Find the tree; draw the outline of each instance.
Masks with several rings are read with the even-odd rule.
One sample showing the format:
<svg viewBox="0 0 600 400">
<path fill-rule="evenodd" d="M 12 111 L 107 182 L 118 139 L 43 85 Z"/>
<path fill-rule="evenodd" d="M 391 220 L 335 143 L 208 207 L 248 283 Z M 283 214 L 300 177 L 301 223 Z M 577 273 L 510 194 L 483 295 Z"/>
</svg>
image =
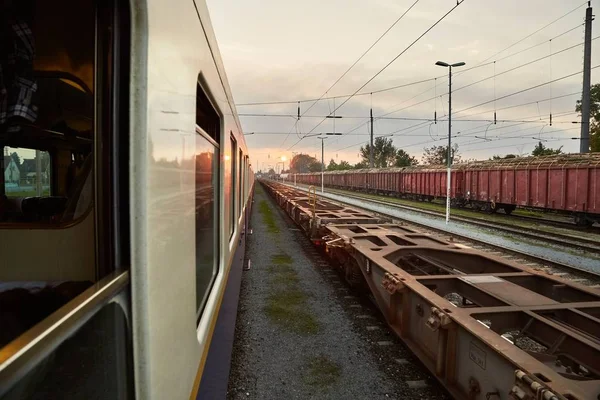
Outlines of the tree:
<svg viewBox="0 0 600 400">
<path fill-rule="evenodd" d="M 350 170 L 353 168 L 351 164 L 349 162 L 345 161 L 341 161 L 338 166 L 338 170 Z"/>
<path fill-rule="evenodd" d="M 352 166 L 346 161 L 341 161 L 338 165 L 332 158 L 326 169 L 328 171 L 335 171 L 348 170 L 352 169 Z"/>
<path fill-rule="evenodd" d="M 435 145 L 429 148 L 425 148 L 422 158 L 423 163 L 427 165 L 447 165 L 448 146 L 435 146 Z M 454 143 L 451 150 L 452 163 L 460 163 L 461 157 L 458 153 L 458 144 Z"/>
<path fill-rule="evenodd" d="M 354 169 L 362 169 L 369 168 L 369 162 L 364 160 L 354 165 Z"/>
<path fill-rule="evenodd" d="M 317 172 L 321 171 L 321 163 L 315 158 L 309 155 L 305 154 L 296 154 L 290 162 L 290 166 L 289 171 L 292 173 L 296 173 Z"/>
<path fill-rule="evenodd" d="M 517 156 L 513 154 L 508 154 L 504 156 L 496 155 L 495 155 L 489 160 L 493 160 L 508 159 L 517 158 Z"/>
<path fill-rule="evenodd" d="M 398 149 L 396 153 L 396 157 L 395 161 L 394 166 L 399 167 L 404 167 L 418 164 L 418 160 L 414 157 L 409 155 L 407 152 L 402 149 Z"/>
<path fill-rule="evenodd" d="M 394 164 L 396 157 L 396 149 L 391 138 L 379 137 L 375 139 L 373 147 L 373 155 L 374 167 L 379 168 L 384 168 Z M 370 144 L 360 147 L 360 153 L 363 160 L 369 163 L 370 157 Z"/>
<path fill-rule="evenodd" d="M 329 164 L 326 168 L 327 171 L 333 171 L 338 170 L 339 166 L 333 159 L 331 159 Z"/>
<path fill-rule="evenodd" d="M 590 152 L 600 152 L 600 83 L 591 86 L 590 93 Z M 577 100 L 576 107 L 576 112 L 581 112 L 581 100 Z"/>
<path fill-rule="evenodd" d="M 270 168 L 267 173 L 269 175 L 276 175 L 276 173 L 274 169 L 272 168 Z"/>
<path fill-rule="evenodd" d="M 544 156 L 561 154 L 562 152 L 562 146 L 557 149 L 553 149 L 545 146 L 540 140 L 532 152 L 533 157 L 534 156 Z"/>
<path fill-rule="evenodd" d="M 15 152 L 14 152 L 10 155 L 13 160 L 17 166 L 18 167 L 22 166 L 21 165 L 21 160 L 19 154 Z"/>
</svg>

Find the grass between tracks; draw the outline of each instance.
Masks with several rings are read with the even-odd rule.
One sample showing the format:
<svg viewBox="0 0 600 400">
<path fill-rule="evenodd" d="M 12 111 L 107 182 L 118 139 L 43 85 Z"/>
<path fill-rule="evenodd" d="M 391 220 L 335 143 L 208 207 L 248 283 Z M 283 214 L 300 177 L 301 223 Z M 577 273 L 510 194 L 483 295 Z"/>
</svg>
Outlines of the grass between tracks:
<svg viewBox="0 0 600 400">
<path fill-rule="evenodd" d="M 268 268 L 270 275 L 270 291 L 265 308 L 265 313 L 272 322 L 285 330 L 302 335 L 307 335 L 316 334 L 320 328 L 317 318 L 311 313 L 307 302 L 308 296 L 299 286 L 300 280 L 296 272 L 291 265 L 294 261 L 288 254 L 277 254 L 271 257 L 271 264 Z"/>
<path fill-rule="evenodd" d="M 308 361 L 307 373 L 303 377 L 304 382 L 310 386 L 323 387 L 331 385 L 338 381 L 341 370 L 340 366 L 324 355 L 320 355 L 315 357 L 311 357 Z"/>
<path fill-rule="evenodd" d="M 278 226 L 273 215 L 273 210 L 269 206 L 266 200 L 261 200 L 259 204 L 259 211 L 263 217 L 263 221 L 267 227 L 267 231 L 270 233 L 279 233 L 280 231 Z"/>
</svg>

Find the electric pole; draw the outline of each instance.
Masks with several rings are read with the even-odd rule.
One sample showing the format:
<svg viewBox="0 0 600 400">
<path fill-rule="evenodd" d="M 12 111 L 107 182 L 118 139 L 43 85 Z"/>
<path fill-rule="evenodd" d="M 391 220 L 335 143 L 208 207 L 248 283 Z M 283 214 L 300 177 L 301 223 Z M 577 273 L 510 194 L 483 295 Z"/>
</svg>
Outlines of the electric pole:
<svg viewBox="0 0 600 400">
<path fill-rule="evenodd" d="M 589 153 L 590 106 L 590 93 L 591 57 L 591 46 L 592 24 L 593 17 L 591 3 L 592 2 L 588 1 L 588 8 L 586 9 L 585 30 L 584 53 L 583 78 L 583 84 L 581 110 L 581 116 L 580 153 Z"/>
<path fill-rule="evenodd" d="M 373 134 L 374 136 L 373 129 L 373 111 L 371 107 L 370 112 L 370 128 L 371 126 L 370 133 L 370 147 L 369 162 L 370 168 L 374 168 L 374 157 L 373 138 Z"/>
</svg>

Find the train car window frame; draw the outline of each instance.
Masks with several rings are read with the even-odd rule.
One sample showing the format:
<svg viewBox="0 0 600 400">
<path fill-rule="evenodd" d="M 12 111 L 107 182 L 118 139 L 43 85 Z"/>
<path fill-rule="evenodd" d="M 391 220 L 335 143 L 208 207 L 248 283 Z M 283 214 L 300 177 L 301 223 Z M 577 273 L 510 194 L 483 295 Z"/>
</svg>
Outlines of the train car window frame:
<svg viewBox="0 0 600 400">
<path fill-rule="evenodd" d="M 72 397 L 93 397 L 101 386 L 104 395 L 114 398 L 134 398 L 133 364 L 130 298 L 129 253 L 125 248 L 119 249 L 115 242 L 121 242 L 126 247 L 130 244 L 128 226 L 117 225 L 112 218 L 104 218 L 94 224 L 94 251 L 101 249 L 106 255 L 107 265 L 101 266 L 95 261 L 96 276 L 87 280 L 67 277 L 55 280 L 32 277 L 25 282 L 5 282 L 4 292 L 10 292 L 15 288 L 20 299 L 38 314 L 43 309 L 44 319 L 33 321 L 34 325 L 26 325 L 20 320 L 18 332 L 26 329 L 0 349 L 0 398 L 28 398 L 34 394 L 45 398 Z M 75 26 L 67 25 L 67 31 L 48 32 L 67 37 L 75 32 L 90 35 L 90 42 L 80 39 L 92 56 L 93 102 L 93 122 L 92 139 L 84 141 L 93 145 L 83 164 L 91 169 L 85 181 L 91 184 L 91 202 L 81 218 L 75 218 L 65 223 L 33 226 L 22 223 L 20 229 L 42 228 L 57 236 L 56 228 L 70 227 L 82 221 L 94 209 L 110 210 L 115 220 L 129 221 L 127 191 L 106 201 L 98 201 L 97 187 L 112 188 L 121 183 L 128 189 L 128 183 L 119 179 L 118 172 L 128 173 L 129 103 L 119 99 L 129 99 L 129 30 L 130 17 L 128 3 L 122 0 L 92 1 L 79 3 L 83 9 L 74 11 L 88 30 L 84 33 Z M 57 13 L 71 18 L 64 3 L 49 3 L 38 0 L 35 6 L 43 4 Z M 95 174 L 94 165 L 101 157 L 106 167 L 105 174 Z M 34 9 L 38 16 L 52 22 L 57 27 L 64 26 L 39 9 Z M 67 147 L 72 157 L 84 156 L 77 146 Z M 13 296 L 10 302 L 3 301 L 4 306 L 12 302 L 23 312 L 22 304 Z M 60 72 L 50 71 L 55 80 L 65 80 Z M 89 21 L 81 15 L 81 10 L 91 13 Z M 53 146 L 43 144 L 36 150 L 44 150 Z M 100 153 L 98 143 L 104 143 L 104 152 Z M 62 160 L 51 159 L 52 167 Z M 63 42 L 49 49 L 55 52 Z M 17 320 L 13 320 L 10 328 L 15 329 Z M 107 236 L 98 234 L 103 229 Z M 8 314 L 8 306 L 2 310 Z M 51 182 L 56 185 L 56 176 Z M 69 156 L 61 161 L 68 162 Z"/>
<path fill-rule="evenodd" d="M 204 212 L 203 208 L 206 200 L 205 191 L 199 190 L 198 186 L 195 187 L 196 230 L 196 266 L 195 270 L 196 288 L 196 317 L 198 323 L 201 316 L 205 305 L 219 271 L 220 259 L 220 237 L 219 233 L 220 229 L 220 197 L 219 193 L 220 169 L 219 157 L 220 153 L 220 147 L 219 143 L 212 139 L 209 134 L 196 125 L 196 152 L 201 144 L 208 144 L 213 150 L 210 170 L 211 180 L 212 210 L 209 211 L 212 220 L 209 229 L 213 232 L 204 232 L 204 226 L 199 226 L 199 213 Z M 198 185 L 198 178 L 202 178 L 199 174 L 199 162 L 202 160 L 198 158 L 195 163 L 195 186 Z M 202 245 L 208 242 L 211 249 L 205 252 L 201 251 Z M 201 155 L 197 153 L 197 157 Z"/>
<path fill-rule="evenodd" d="M 207 301 L 219 272 L 221 260 L 221 228 L 223 224 L 221 216 L 222 180 L 222 174 L 226 168 L 221 162 L 222 153 L 221 138 L 221 130 L 222 118 L 209 95 L 205 81 L 199 72 L 197 82 L 196 94 L 195 155 L 195 214 L 196 224 L 195 230 L 196 238 L 196 265 L 195 269 L 196 291 L 196 323 L 198 324 Z M 212 210 L 207 213 L 212 216 L 206 219 L 206 191 L 207 187 L 198 188 L 198 184 L 206 183 L 203 179 L 201 167 L 207 162 L 207 152 L 202 150 L 207 150 L 206 145 L 212 146 L 212 156 L 210 170 L 210 187 Z M 212 226 L 212 232 L 204 232 L 206 223 Z M 207 251 L 202 251 L 205 243 L 210 245 L 211 249 Z"/>
<path fill-rule="evenodd" d="M 244 164 L 244 158 L 242 148 L 239 151 L 239 160 L 238 174 L 239 178 L 238 187 L 239 198 L 238 205 L 238 211 L 237 220 L 241 219 L 243 207 L 243 200 L 245 196 L 243 192 L 244 178 L 243 174 Z"/>
<path fill-rule="evenodd" d="M 236 176 L 237 166 L 236 162 L 237 156 L 237 142 L 231 131 L 230 138 L 231 151 L 230 160 L 230 175 L 229 186 L 230 194 L 229 198 L 230 202 L 230 210 L 229 208 L 230 216 L 230 237 L 230 241 L 233 237 L 235 232 L 236 220 L 236 198 L 237 200 L 236 191 L 237 183 Z"/>
</svg>

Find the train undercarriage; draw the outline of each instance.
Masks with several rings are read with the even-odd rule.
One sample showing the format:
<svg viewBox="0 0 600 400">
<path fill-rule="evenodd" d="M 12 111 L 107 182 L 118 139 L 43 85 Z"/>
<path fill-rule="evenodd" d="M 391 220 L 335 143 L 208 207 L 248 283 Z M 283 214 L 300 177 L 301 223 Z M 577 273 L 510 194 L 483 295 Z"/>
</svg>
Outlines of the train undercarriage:
<svg viewBox="0 0 600 400">
<path fill-rule="evenodd" d="M 390 327 L 455 398 L 467 400 L 488 399 L 541 399 L 572 400 L 597 399 L 600 393 L 600 343 L 596 334 L 600 328 L 600 294 L 584 286 L 455 243 L 442 240 L 400 224 L 385 223 L 376 216 L 317 197 L 314 191 L 308 194 L 274 182 L 264 182 L 266 188 L 278 203 L 340 270 L 352 287 L 371 296 Z"/>
</svg>

